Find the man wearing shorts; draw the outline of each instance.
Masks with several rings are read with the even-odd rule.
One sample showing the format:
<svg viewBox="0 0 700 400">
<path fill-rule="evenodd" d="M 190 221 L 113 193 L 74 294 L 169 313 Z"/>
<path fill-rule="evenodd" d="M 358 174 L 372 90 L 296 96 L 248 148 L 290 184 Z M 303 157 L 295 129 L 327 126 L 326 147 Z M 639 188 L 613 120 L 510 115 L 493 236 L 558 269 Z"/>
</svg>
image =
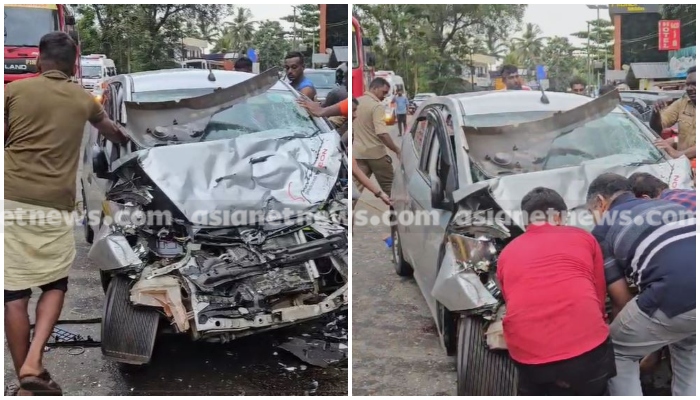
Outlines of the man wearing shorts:
<svg viewBox="0 0 700 400">
<path fill-rule="evenodd" d="M 61 389 L 52 379 L 42 362 L 44 349 L 62 309 L 70 268 L 75 257 L 74 226 L 70 217 L 76 200 L 76 178 L 84 127 L 88 121 L 111 141 L 121 143 L 126 139 L 117 125 L 106 117 L 102 108 L 93 97 L 70 79 L 74 73 L 78 49 L 70 36 L 62 32 L 53 32 L 42 37 L 39 46 L 38 68 L 42 75 L 13 82 L 5 86 L 5 193 L 4 276 L 5 334 L 21 389 L 28 395 L 61 395 Z M 43 290 L 36 308 L 36 320 L 33 338 L 30 343 L 30 328 L 28 306 L 32 287 Z"/>
<path fill-rule="evenodd" d="M 404 96 L 402 91 L 400 89 L 392 100 L 392 103 L 395 104 L 395 109 L 399 131 L 399 136 L 402 136 L 407 129 L 407 116 L 409 103 L 408 99 Z"/>
</svg>

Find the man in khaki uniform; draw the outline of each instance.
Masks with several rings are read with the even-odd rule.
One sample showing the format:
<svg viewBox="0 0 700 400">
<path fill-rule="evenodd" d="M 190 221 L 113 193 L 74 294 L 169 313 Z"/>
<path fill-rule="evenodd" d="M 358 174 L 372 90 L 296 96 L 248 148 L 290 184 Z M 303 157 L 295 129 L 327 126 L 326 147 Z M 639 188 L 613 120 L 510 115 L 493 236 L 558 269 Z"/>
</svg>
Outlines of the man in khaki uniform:
<svg viewBox="0 0 700 400">
<path fill-rule="evenodd" d="M 671 127 L 678 123 L 678 128 L 677 149 L 672 145 L 676 142 L 676 138 L 656 141 L 657 147 L 666 149 L 670 155 L 676 158 L 680 157 L 684 155 L 691 159 L 695 157 L 696 135 L 696 75 L 695 66 L 688 69 L 686 81 L 686 95 L 669 106 L 663 101 L 658 102 L 654 107 L 650 122 L 650 126 L 659 133 L 664 129 Z"/>
<path fill-rule="evenodd" d="M 353 121 L 353 156 L 362 172 L 370 178 L 374 173 L 382 191 L 390 196 L 394 174 L 392 160 L 387 151 L 387 147 L 400 157 L 400 151 L 391 138 L 384 119 L 385 115 L 385 108 L 382 102 L 390 90 L 390 85 L 384 78 L 375 78 L 370 84 L 368 92 L 358 98 L 357 116 Z M 362 191 L 365 187 L 356 181 L 358 190 Z"/>
<path fill-rule="evenodd" d="M 5 111 L 4 200 L 5 204 L 4 269 L 5 334 L 21 389 L 25 395 L 61 395 L 61 390 L 41 363 L 44 347 L 61 312 L 67 287 L 68 273 L 75 256 L 74 225 L 72 214 L 76 198 L 76 178 L 84 127 L 88 121 L 112 142 L 124 142 L 126 138 L 118 126 L 109 119 L 94 98 L 69 78 L 74 72 L 77 55 L 77 46 L 65 32 L 52 32 L 41 38 L 37 64 L 41 75 L 7 84 L 5 88 Z M 36 322 L 31 345 L 28 306 L 31 288 L 42 288 L 42 293 L 36 308 Z"/>
</svg>

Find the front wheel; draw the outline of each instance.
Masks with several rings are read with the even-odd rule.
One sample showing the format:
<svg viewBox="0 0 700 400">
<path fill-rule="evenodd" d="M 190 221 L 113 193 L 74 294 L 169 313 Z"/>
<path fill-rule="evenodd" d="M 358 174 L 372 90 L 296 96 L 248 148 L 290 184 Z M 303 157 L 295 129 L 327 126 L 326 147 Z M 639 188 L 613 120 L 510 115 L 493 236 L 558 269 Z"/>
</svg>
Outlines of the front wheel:
<svg viewBox="0 0 700 400">
<path fill-rule="evenodd" d="M 487 325 L 486 321 L 477 316 L 462 316 L 459 323 L 457 358 L 458 396 L 515 396 L 517 392 L 517 369 L 506 351 L 493 351 L 488 349 L 484 335 Z"/>
<path fill-rule="evenodd" d="M 392 249 L 394 265 L 396 274 L 403 277 L 409 277 L 413 275 L 413 269 L 409 263 L 404 260 L 402 248 L 400 238 L 396 224 L 397 223 L 393 223 L 391 228 L 392 240 Z"/>
</svg>

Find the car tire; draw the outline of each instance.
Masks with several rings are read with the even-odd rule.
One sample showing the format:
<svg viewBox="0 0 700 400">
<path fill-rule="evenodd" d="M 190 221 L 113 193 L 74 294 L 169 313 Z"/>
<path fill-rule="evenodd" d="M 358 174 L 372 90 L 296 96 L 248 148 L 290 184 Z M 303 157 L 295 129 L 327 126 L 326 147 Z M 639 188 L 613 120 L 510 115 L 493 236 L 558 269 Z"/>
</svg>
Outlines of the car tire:
<svg viewBox="0 0 700 400">
<path fill-rule="evenodd" d="M 83 207 L 84 217 L 83 225 L 84 235 L 85 240 L 88 244 L 92 244 L 94 239 L 94 232 L 89 223 L 88 212 L 87 201 L 85 193 L 84 187 L 81 183 L 81 190 Z"/>
<path fill-rule="evenodd" d="M 517 392 L 517 369 L 506 351 L 490 351 L 486 345 L 484 334 L 487 322 L 479 317 L 462 316 L 459 322 L 457 361 L 458 385 L 458 396 L 515 396 Z"/>
<path fill-rule="evenodd" d="M 458 332 L 456 315 L 450 311 L 439 302 L 436 301 L 437 319 L 439 324 L 438 329 L 442 342 L 444 348 L 447 356 L 455 356 L 457 349 L 457 336 Z"/>
<path fill-rule="evenodd" d="M 101 329 L 101 346 L 103 355 L 110 360 L 125 364 L 142 365 L 150 362 L 152 356 L 158 330 L 160 315 L 156 309 L 148 307 L 137 307 L 130 302 L 130 280 L 122 276 L 115 276 L 110 281 L 106 296 Z"/>
<path fill-rule="evenodd" d="M 413 275 L 413 269 L 411 265 L 407 262 L 404 259 L 403 253 L 401 245 L 400 238 L 397 227 L 395 222 L 393 222 L 391 227 L 392 243 L 392 252 L 395 271 L 397 275 L 404 277 L 409 277 Z"/>
<path fill-rule="evenodd" d="M 109 284 L 112 278 L 110 273 L 106 271 L 101 270 L 99 271 L 101 284 L 103 288 L 104 293 L 106 294 L 108 290 L 109 286 Z"/>
</svg>

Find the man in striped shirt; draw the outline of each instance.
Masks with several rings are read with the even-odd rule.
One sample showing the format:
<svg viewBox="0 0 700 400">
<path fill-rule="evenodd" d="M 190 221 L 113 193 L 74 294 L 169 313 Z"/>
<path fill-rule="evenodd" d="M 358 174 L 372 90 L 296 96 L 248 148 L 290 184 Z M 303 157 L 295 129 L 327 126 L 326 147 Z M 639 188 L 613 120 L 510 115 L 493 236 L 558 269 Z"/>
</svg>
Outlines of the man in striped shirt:
<svg viewBox="0 0 700 400">
<path fill-rule="evenodd" d="M 672 387 L 673 395 L 695 395 L 696 364 L 695 349 L 696 264 L 695 259 L 696 222 L 694 213 L 683 206 L 666 200 L 636 199 L 628 178 L 608 172 L 596 178 L 588 188 L 587 205 L 597 223 L 592 233 L 600 243 L 603 255 L 607 288 L 613 307 L 613 320 L 610 331 L 615 349 L 617 376 L 609 380 L 610 395 L 642 396 L 639 360 L 667 345 L 670 349 L 674 375 Z M 633 298 L 628 286 L 628 280 L 639 290 Z"/>
<path fill-rule="evenodd" d="M 658 199 L 671 201 L 679 204 L 696 213 L 696 191 L 691 189 L 670 189 L 669 186 L 658 178 L 648 173 L 636 173 L 628 177 L 634 193 L 637 198 Z"/>
</svg>

